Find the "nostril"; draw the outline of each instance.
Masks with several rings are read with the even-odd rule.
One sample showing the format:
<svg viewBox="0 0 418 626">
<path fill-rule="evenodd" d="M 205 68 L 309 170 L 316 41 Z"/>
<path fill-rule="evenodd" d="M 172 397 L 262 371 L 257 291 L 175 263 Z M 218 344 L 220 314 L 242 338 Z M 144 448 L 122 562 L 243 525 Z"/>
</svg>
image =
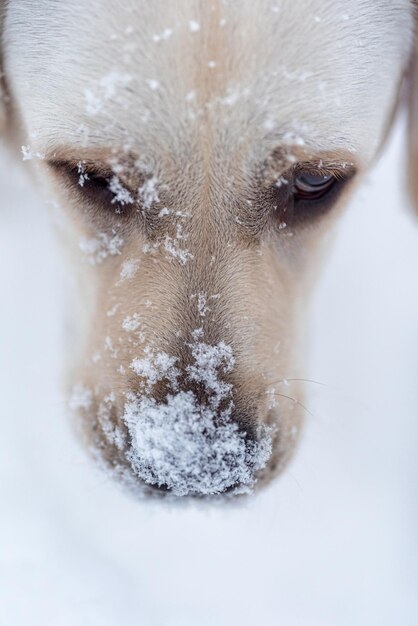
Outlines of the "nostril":
<svg viewBox="0 0 418 626">
<path fill-rule="evenodd" d="M 225 411 L 220 415 L 210 406 L 200 404 L 192 391 L 183 391 L 165 398 L 165 402 L 158 402 L 153 398 L 143 397 L 126 404 L 124 418 L 128 426 L 131 442 L 128 458 L 136 475 L 146 483 L 162 491 L 169 491 L 177 496 L 194 495 L 213 495 L 235 490 L 237 486 L 249 489 L 255 484 L 255 473 L 266 465 L 271 453 L 271 434 L 268 428 L 260 426 L 258 434 L 254 425 L 250 429 L 248 416 Z"/>
<path fill-rule="evenodd" d="M 151 486 L 153 492 L 157 492 L 163 495 L 163 494 L 167 494 L 170 493 L 170 490 L 167 485 L 155 483 L 149 486 Z"/>
</svg>

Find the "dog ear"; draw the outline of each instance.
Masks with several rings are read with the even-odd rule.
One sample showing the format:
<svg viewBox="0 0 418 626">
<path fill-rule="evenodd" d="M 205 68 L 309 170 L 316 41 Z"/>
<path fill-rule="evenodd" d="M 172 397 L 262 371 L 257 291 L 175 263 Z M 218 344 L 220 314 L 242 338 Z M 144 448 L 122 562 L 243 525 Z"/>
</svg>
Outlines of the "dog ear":
<svg viewBox="0 0 418 626">
<path fill-rule="evenodd" d="M 0 132 L 2 132 L 6 124 L 6 108 L 7 96 L 4 89 L 3 82 L 3 75 L 4 74 L 0 73 Z"/>
<path fill-rule="evenodd" d="M 414 208 L 418 214 L 418 34 L 415 33 L 414 43 L 411 57 L 409 70 L 407 78 L 408 82 L 408 111 L 407 134 L 407 188 Z M 418 22 L 418 15 L 417 6 L 414 6 L 415 12 L 415 25 L 417 28 Z"/>
<path fill-rule="evenodd" d="M 0 132 L 3 130 L 6 123 L 6 112 L 7 94 L 6 94 L 2 60 L 3 58 L 3 28 L 4 20 L 5 4 L 3 0 L 0 0 Z"/>
</svg>

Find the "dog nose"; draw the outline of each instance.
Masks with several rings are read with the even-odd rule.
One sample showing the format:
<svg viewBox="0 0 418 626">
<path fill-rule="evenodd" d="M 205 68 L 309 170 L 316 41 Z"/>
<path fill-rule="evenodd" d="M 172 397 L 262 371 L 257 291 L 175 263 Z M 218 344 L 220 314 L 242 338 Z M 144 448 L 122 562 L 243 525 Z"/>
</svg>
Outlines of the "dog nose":
<svg viewBox="0 0 418 626">
<path fill-rule="evenodd" d="M 228 492 L 239 493 L 250 492 L 256 480 L 256 472 L 264 468 L 271 454 L 271 431 L 265 426 L 249 426 L 248 416 L 238 412 L 232 407 L 220 411 L 209 404 L 201 404 L 193 391 L 189 390 L 166 396 L 165 402 L 158 402 L 155 398 L 143 396 L 126 404 L 124 417 L 129 430 L 131 445 L 128 456 L 133 470 L 138 478 L 159 491 L 178 496 L 209 496 Z"/>
<path fill-rule="evenodd" d="M 231 347 L 222 341 L 210 344 L 196 340 L 190 344 L 173 346 L 169 353 L 148 349 L 143 358 L 134 360 L 132 367 L 137 377 L 132 379 L 132 385 L 139 386 L 140 392 L 125 405 L 124 421 L 128 427 L 130 438 L 129 460 L 134 473 L 142 482 L 176 496 L 205 496 L 231 492 L 237 493 L 251 490 L 256 481 L 256 473 L 266 466 L 272 448 L 270 431 L 246 410 L 242 410 L 243 398 L 239 399 L 234 388 L 235 362 Z"/>
</svg>

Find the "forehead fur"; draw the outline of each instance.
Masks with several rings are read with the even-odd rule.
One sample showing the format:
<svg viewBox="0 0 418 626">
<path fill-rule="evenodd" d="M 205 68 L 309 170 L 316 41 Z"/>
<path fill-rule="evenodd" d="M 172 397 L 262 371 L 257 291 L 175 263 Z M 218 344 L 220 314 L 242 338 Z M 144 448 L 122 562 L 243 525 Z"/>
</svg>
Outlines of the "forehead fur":
<svg viewBox="0 0 418 626">
<path fill-rule="evenodd" d="M 411 37 L 411 10 L 409 0 L 356 0 L 252 1 L 174 2 L 92 0 L 85 2 L 58 3 L 51 0 L 9 2 L 5 28 L 6 71 L 12 94 L 24 110 L 23 121 L 32 142 L 45 152 L 63 144 L 132 145 L 134 150 L 144 152 L 152 159 L 168 152 L 175 158 L 199 150 L 221 145 L 223 157 L 248 145 L 255 159 L 262 159 L 281 141 L 300 139 L 320 149 L 351 149 L 360 153 L 360 160 L 369 161 L 377 148 L 383 127 L 393 103 L 397 84 L 408 53 Z"/>
</svg>

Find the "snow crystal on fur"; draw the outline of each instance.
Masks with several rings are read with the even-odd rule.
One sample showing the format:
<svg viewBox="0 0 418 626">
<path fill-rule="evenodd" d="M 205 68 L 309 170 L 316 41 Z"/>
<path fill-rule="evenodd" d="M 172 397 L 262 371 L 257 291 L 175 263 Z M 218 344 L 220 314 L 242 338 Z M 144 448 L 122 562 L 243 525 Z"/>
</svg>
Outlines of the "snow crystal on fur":
<svg viewBox="0 0 418 626">
<path fill-rule="evenodd" d="M 196 382 L 203 384 L 206 391 L 212 393 L 212 406 L 218 406 L 221 400 L 231 395 L 232 386 L 219 379 L 219 370 L 228 373 L 232 371 L 235 361 L 230 346 L 221 341 L 215 346 L 199 342 L 190 346 L 194 361 L 193 365 L 188 366 L 187 370 L 189 379 Z"/>
<path fill-rule="evenodd" d="M 109 183 L 109 189 L 114 195 L 111 202 L 112 204 L 116 203 L 120 203 L 121 205 L 132 204 L 134 200 L 131 194 L 122 184 L 117 176 L 113 176 Z"/>
<path fill-rule="evenodd" d="M 138 193 L 141 204 L 143 210 L 148 210 L 151 206 L 159 201 L 159 197 L 157 189 L 158 182 L 157 178 L 154 176 L 145 181 L 143 185 L 139 188 Z"/>
<path fill-rule="evenodd" d="M 102 263 L 107 257 L 112 256 L 120 255 L 122 246 L 124 242 L 123 238 L 116 234 L 110 234 L 103 232 L 99 232 L 96 237 L 90 239 L 82 238 L 79 243 L 79 248 L 86 256 L 89 263 L 93 265 Z"/>
<path fill-rule="evenodd" d="M 171 356 L 164 352 L 154 353 L 151 348 L 147 347 L 145 350 L 145 357 L 134 359 L 131 364 L 131 367 L 137 375 L 145 379 L 147 384 L 147 389 L 150 390 L 159 380 L 168 379 L 174 387 L 180 372 L 175 365 L 178 358 Z"/>
</svg>

